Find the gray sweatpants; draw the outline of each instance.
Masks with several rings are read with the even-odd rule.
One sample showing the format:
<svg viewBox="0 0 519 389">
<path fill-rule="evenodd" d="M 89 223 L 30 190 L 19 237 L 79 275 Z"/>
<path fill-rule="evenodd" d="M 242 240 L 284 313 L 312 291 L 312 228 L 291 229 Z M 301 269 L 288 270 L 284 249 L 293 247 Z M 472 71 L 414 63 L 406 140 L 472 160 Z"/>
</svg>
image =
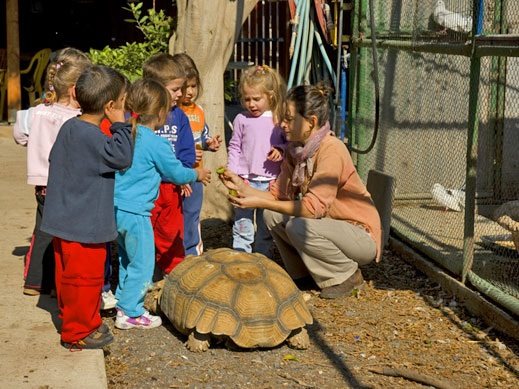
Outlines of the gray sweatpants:
<svg viewBox="0 0 519 389">
<path fill-rule="evenodd" d="M 362 228 L 342 220 L 336 220 L 328 218 L 313 219 L 289 216 L 265 209 L 264 214 L 265 224 L 269 229 L 278 248 L 287 271 L 291 277 L 295 279 L 310 275 L 320 288 L 337 285 L 343 282 L 355 273 L 359 265 L 363 265 L 372 261 L 376 255 L 376 243 L 366 231 Z"/>
</svg>

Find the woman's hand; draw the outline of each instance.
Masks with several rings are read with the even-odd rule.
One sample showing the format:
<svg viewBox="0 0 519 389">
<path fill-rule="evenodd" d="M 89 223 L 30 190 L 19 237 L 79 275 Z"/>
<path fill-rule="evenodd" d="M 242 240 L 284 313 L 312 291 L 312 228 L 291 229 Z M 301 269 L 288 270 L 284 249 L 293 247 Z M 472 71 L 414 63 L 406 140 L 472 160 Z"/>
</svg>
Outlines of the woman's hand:
<svg viewBox="0 0 519 389">
<path fill-rule="evenodd" d="M 224 185 L 230 191 L 234 191 L 241 194 L 245 191 L 248 187 L 243 179 L 236 174 L 230 170 L 222 167 L 217 169 L 217 172 L 221 181 Z"/>
<path fill-rule="evenodd" d="M 265 199 L 254 195 L 245 196 L 238 194 L 238 196 L 234 196 L 229 192 L 228 198 L 230 203 L 234 206 L 240 208 L 264 208 L 265 204 Z"/>
</svg>

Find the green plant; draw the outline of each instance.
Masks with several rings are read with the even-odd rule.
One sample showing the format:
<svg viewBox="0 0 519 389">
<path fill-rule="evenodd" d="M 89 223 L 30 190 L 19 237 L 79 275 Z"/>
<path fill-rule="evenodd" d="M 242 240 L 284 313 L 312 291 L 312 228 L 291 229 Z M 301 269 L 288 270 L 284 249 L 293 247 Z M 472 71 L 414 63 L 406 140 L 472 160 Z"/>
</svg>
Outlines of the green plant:
<svg viewBox="0 0 519 389">
<path fill-rule="evenodd" d="M 230 79 L 226 79 L 225 81 L 224 79 L 224 98 L 226 102 L 233 102 L 237 100 L 237 94 L 236 90 L 237 86 L 237 82 L 234 80 Z"/>
<path fill-rule="evenodd" d="M 104 47 L 102 50 L 90 49 L 89 56 L 93 63 L 112 67 L 118 70 L 132 81 L 142 76 L 142 65 L 150 56 L 159 52 L 168 52 L 168 42 L 173 24 L 173 19 L 165 15 L 162 9 L 158 13 L 153 9 L 149 9 L 143 15 L 142 2 L 131 3 L 126 7 L 122 8 L 132 13 L 133 18 L 124 20 L 127 22 L 132 23 L 144 34 L 144 42 L 140 43 L 134 42 L 128 43 L 116 48 Z"/>
</svg>

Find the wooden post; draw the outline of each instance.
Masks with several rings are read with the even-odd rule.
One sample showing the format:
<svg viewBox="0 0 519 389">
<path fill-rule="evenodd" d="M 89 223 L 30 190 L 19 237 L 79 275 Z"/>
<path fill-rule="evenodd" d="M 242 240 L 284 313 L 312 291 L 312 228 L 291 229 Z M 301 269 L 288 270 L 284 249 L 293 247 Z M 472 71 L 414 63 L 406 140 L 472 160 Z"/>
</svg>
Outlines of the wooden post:
<svg viewBox="0 0 519 389">
<path fill-rule="evenodd" d="M 7 102 L 8 122 L 13 123 L 16 118 L 16 111 L 21 109 L 21 87 L 19 61 L 20 56 L 19 33 L 19 21 L 18 0 L 6 0 L 6 7 L 7 57 Z"/>
</svg>

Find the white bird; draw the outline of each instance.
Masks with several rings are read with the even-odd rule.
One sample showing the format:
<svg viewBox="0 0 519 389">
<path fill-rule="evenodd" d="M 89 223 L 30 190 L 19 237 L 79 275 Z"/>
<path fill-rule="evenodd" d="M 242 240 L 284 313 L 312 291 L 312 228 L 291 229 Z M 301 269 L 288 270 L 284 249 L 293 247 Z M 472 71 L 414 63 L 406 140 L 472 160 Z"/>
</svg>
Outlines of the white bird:
<svg viewBox="0 0 519 389">
<path fill-rule="evenodd" d="M 431 189 L 432 198 L 440 205 L 448 209 L 454 210 L 459 212 L 463 210 L 465 202 L 465 189 L 448 189 L 436 182 Z"/>
<path fill-rule="evenodd" d="M 471 31 L 472 27 L 472 16 L 466 16 L 462 14 L 447 10 L 445 6 L 445 2 L 442 0 L 437 0 L 435 8 L 433 14 L 433 18 L 436 23 L 444 27 L 444 30 L 441 31 L 445 33 L 447 29 L 454 30 L 452 31 L 467 33 Z"/>
</svg>

